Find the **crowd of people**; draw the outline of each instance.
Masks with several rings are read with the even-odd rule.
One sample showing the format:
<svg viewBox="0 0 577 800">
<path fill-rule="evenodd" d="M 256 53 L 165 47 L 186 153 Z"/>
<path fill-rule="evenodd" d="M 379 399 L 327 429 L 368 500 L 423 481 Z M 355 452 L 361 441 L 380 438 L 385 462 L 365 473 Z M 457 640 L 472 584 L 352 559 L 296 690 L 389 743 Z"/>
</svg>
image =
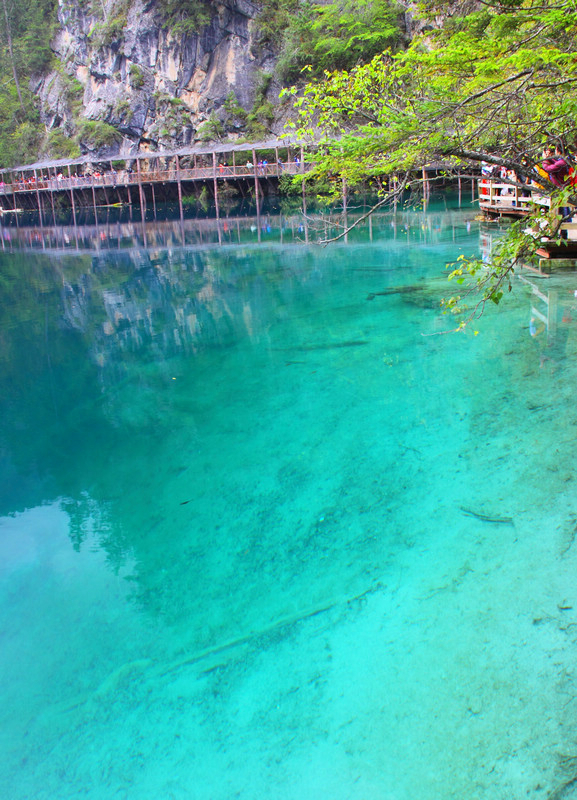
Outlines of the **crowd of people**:
<svg viewBox="0 0 577 800">
<path fill-rule="evenodd" d="M 492 194 L 502 198 L 510 198 L 506 203 L 514 207 L 518 204 L 523 205 L 523 198 L 533 198 L 533 192 L 539 192 L 548 182 L 559 188 L 575 186 L 577 191 L 577 172 L 571 165 L 571 158 L 559 144 L 552 145 L 546 145 L 542 153 L 541 161 L 522 174 L 518 174 L 515 170 L 504 167 L 483 162 L 482 167 L 481 195 L 489 195 L 488 180 L 501 180 L 501 185 L 492 188 Z M 558 209 L 562 222 L 569 221 L 576 212 L 575 208 L 565 206 Z M 563 230 L 562 235 L 567 233 Z"/>
<path fill-rule="evenodd" d="M 569 185 L 577 185 L 577 174 L 570 164 L 570 159 L 560 145 L 546 145 L 543 151 L 541 161 L 525 173 L 519 174 L 514 170 L 503 166 L 493 165 L 483 161 L 481 171 L 484 178 L 500 179 L 510 185 L 501 188 L 500 195 L 512 193 L 515 184 L 521 184 L 523 196 L 530 196 L 530 188 L 544 188 L 540 179 L 547 179 L 557 187 L 563 188 Z"/>
</svg>

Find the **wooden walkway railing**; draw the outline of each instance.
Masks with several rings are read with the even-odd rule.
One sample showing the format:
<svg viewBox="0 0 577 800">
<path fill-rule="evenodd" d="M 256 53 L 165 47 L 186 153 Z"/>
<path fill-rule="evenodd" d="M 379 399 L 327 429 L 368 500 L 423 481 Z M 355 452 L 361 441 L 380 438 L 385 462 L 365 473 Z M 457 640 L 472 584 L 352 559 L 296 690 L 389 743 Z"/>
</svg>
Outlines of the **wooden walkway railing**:
<svg viewBox="0 0 577 800">
<path fill-rule="evenodd" d="M 192 181 L 203 181 L 228 178 L 237 179 L 267 178 L 271 177 L 278 178 L 285 174 L 290 175 L 303 174 L 313 167 L 311 163 L 290 162 L 281 164 L 254 165 L 250 167 L 246 165 L 227 166 L 222 164 L 215 167 L 202 167 L 130 172 L 124 170 L 120 172 L 111 171 L 101 174 L 61 176 L 62 177 L 32 177 L 26 180 L 14 180 L 10 183 L 0 183 L 0 194 L 9 195 L 19 192 L 54 191 L 68 191 L 78 189 L 87 189 L 103 187 L 114 188 L 121 186 L 136 186 L 154 183 L 174 183 Z"/>
<path fill-rule="evenodd" d="M 489 213 L 523 216 L 532 212 L 532 207 L 537 204 L 548 208 L 550 204 L 549 198 L 536 190 L 532 190 L 530 186 L 523 188 L 499 181 L 483 178 L 478 183 L 478 197 L 480 209 Z"/>
</svg>

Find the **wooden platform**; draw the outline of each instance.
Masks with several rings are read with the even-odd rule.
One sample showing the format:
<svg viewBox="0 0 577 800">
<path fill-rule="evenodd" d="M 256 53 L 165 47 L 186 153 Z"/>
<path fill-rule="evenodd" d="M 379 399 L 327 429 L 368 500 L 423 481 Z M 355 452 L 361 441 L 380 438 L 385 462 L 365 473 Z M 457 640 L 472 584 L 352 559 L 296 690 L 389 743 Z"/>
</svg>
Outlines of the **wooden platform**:
<svg viewBox="0 0 577 800">
<path fill-rule="evenodd" d="M 531 213 L 535 204 L 546 207 L 550 205 L 549 198 L 536 191 L 530 191 L 527 187 L 522 188 L 498 181 L 484 178 L 478 181 L 478 195 L 479 209 L 492 216 L 511 216 L 522 217 Z"/>
<path fill-rule="evenodd" d="M 139 205 L 142 210 L 149 204 L 154 206 L 157 199 L 165 199 L 172 190 L 172 199 L 177 198 L 182 211 L 183 185 L 203 184 L 207 186 L 218 207 L 218 183 L 230 182 L 252 187 L 257 200 L 265 181 L 278 181 L 284 175 L 303 175 L 314 166 L 304 160 L 304 145 L 278 140 L 257 143 L 230 144 L 207 148 L 197 147 L 173 152 L 140 152 L 130 155 L 102 158 L 87 156 L 74 160 L 47 161 L 0 171 L 0 206 L 3 210 L 38 209 L 41 216 L 56 207 L 70 206 L 75 214 L 76 207 L 119 204 Z"/>
<path fill-rule="evenodd" d="M 570 260 L 577 261 L 577 242 L 569 242 L 565 245 L 545 244 L 536 250 L 536 254 L 543 259 L 555 259 Z"/>
</svg>

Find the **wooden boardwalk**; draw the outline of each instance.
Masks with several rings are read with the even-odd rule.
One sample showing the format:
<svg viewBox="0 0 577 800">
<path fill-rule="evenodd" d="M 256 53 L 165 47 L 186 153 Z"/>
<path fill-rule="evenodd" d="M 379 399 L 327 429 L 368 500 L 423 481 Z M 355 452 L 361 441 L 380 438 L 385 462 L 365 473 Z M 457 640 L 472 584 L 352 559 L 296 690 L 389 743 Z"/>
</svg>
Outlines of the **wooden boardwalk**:
<svg viewBox="0 0 577 800">
<path fill-rule="evenodd" d="M 100 159 L 87 157 L 74 161 L 40 162 L 0 173 L 0 204 L 3 210 L 34 209 L 47 213 L 56 206 L 70 206 L 74 213 L 77 207 L 123 204 L 138 205 L 144 211 L 148 204 L 155 206 L 156 202 L 177 196 L 182 214 L 182 199 L 192 185 L 201 183 L 207 186 L 218 209 L 218 182 L 232 182 L 250 187 L 258 200 L 265 181 L 278 181 L 284 175 L 304 175 L 313 165 L 304 161 L 304 150 L 302 146 L 288 145 L 277 140 L 256 145 L 232 145 L 211 149 L 198 148 L 174 153 L 139 153 L 129 157 Z"/>
<path fill-rule="evenodd" d="M 200 193 L 200 185 L 206 189 L 215 206 L 219 218 L 219 185 L 232 184 L 245 196 L 251 194 L 258 205 L 263 195 L 284 176 L 303 176 L 303 203 L 305 198 L 304 175 L 314 167 L 314 163 L 305 159 L 305 148 L 302 144 L 277 139 L 258 143 L 226 144 L 208 147 L 196 147 L 175 152 L 140 152 L 130 155 L 103 158 L 87 156 L 74 160 L 44 161 L 0 171 L 0 211 L 38 210 L 43 225 L 45 216 L 54 218 L 55 208 L 71 208 L 74 216 L 79 208 L 119 205 L 139 206 L 142 213 L 164 201 L 177 201 L 183 217 L 183 196 Z M 430 178 L 452 170 L 451 164 L 430 164 L 422 169 L 423 192 L 426 200 L 430 195 Z M 343 181 L 343 202 L 346 206 L 347 189 Z M 461 176 L 458 169 L 455 174 L 461 192 Z"/>
<path fill-rule="evenodd" d="M 478 181 L 478 194 L 479 208 L 490 217 L 510 216 L 515 217 L 524 217 L 533 212 L 537 205 L 545 211 L 549 211 L 551 206 L 550 198 L 542 193 L 536 188 L 526 187 L 522 188 L 496 180 L 484 178 Z M 535 251 L 540 258 L 539 263 L 539 270 L 550 270 L 552 262 L 570 262 L 574 265 L 577 258 L 577 222 L 571 221 L 564 222 L 560 227 L 560 231 L 566 241 L 556 244 L 545 237 L 541 238 L 541 246 Z"/>
<path fill-rule="evenodd" d="M 522 188 L 496 180 L 482 178 L 478 183 L 478 194 L 479 208 L 490 215 L 499 216 L 524 216 L 532 212 L 535 204 L 548 208 L 550 204 L 549 198 L 538 191 L 527 187 Z"/>
</svg>

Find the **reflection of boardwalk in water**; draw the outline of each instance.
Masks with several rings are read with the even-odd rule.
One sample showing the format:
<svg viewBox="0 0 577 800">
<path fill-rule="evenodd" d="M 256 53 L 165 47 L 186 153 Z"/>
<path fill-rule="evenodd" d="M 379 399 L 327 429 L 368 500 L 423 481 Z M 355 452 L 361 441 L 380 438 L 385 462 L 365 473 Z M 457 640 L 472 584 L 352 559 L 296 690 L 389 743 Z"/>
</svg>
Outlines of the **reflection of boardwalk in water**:
<svg viewBox="0 0 577 800">
<path fill-rule="evenodd" d="M 316 242 L 334 236 L 363 216 L 365 209 L 346 211 L 336 209 L 326 213 L 306 214 L 301 210 L 289 214 L 269 213 L 222 218 L 194 219 L 174 219 L 135 221 L 120 218 L 100 220 L 96 214 L 90 224 L 54 225 L 50 226 L 15 224 L 0 227 L 0 248 L 6 252 L 34 251 L 57 256 L 67 253 L 97 255 L 108 252 L 137 252 L 145 249 L 168 248 L 188 248 L 227 245 L 270 243 L 284 245 Z M 398 241 L 431 241 L 443 229 L 462 221 L 462 211 L 443 212 L 441 224 L 431 212 L 425 216 L 416 211 L 401 212 L 378 212 L 361 223 L 354 231 L 354 236 L 363 241 L 372 241 L 374 235 Z"/>
<path fill-rule="evenodd" d="M 258 217 L 242 217 L 222 219 L 197 219 L 150 221 L 121 221 L 97 223 L 84 225 L 40 226 L 2 228 L 0 244 L 3 251 L 40 251 L 52 255 L 61 255 L 68 252 L 93 255 L 113 251 L 134 252 L 145 249 L 250 244 L 265 241 L 274 241 L 282 244 L 295 243 L 305 238 L 308 221 L 300 215 L 287 216 L 266 214 Z"/>
</svg>

